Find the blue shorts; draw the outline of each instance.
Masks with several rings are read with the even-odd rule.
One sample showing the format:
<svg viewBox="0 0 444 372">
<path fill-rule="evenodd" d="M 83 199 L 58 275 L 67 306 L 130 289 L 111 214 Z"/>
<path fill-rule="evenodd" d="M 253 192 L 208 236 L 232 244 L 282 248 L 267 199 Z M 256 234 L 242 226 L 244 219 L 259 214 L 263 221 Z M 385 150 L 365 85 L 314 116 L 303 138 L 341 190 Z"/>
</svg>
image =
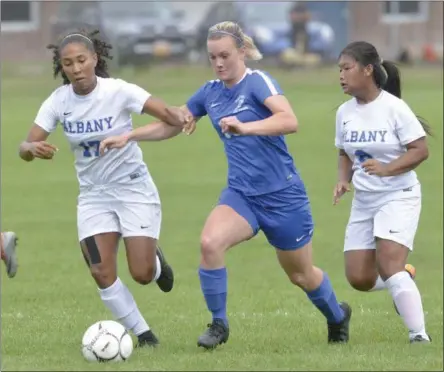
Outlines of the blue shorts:
<svg viewBox="0 0 444 372">
<path fill-rule="evenodd" d="M 255 235 L 262 230 L 270 244 L 276 248 L 282 250 L 295 250 L 304 246 L 311 241 L 313 233 L 314 227 L 309 200 L 303 185 L 297 184 L 293 184 L 292 186 L 272 193 L 256 196 L 245 196 L 240 192 L 229 187 L 223 190 L 220 196 L 218 204 L 229 206 L 248 221 Z"/>
</svg>

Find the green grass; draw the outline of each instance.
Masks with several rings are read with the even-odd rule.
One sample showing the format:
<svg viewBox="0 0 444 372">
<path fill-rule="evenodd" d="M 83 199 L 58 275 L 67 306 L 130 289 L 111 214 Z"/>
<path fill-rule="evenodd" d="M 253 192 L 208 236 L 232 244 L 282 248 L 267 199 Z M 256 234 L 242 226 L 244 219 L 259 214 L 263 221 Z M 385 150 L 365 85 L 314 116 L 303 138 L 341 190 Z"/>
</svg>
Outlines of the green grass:
<svg viewBox="0 0 444 372">
<path fill-rule="evenodd" d="M 332 207 L 332 190 L 336 177 L 336 150 L 334 146 L 334 111 L 345 98 L 338 87 L 336 69 L 332 68 L 312 72 L 274 73 L 292 104 L 301 122 L 300 133 L 287 138 L 289 146 L 308 189 L 317 228 L 314 239 L 315 262 L 329 273 L 339 298 L 349 301 L 354 310 L 351 328 L 351 341 L 346 347 L 327 346 L 325 321 L 300 290 L 289 284 L 263 234 L 229 252 L 227 262 L 229 273 L 229 297 L 228 308 L 231 325 L 231 341 L 211 354 L 196 347 L 196 340 L 210 319 L 200 291 L 197 273 L 199 258 L 199 235 L 204 222 L 225 183 L 227 169 L 221 144 L 207 119 L 203 121 L 193 136 L 176 138 L 167 142 L 142 144 L 145 159 L 159 188 L 163 204 L 162 244 L 176 273 L 176 287 L 171 294 L 162 294 L 155 285 L 141 287 L 130 279 L 122 249 L 119 256 L 120 275 L 134 295 L 142 312 L 163 343 L 157 350 L 137 350 L 126 363 L 110 365 L 87 364 L 79 353 L 81 337 L 88 326 L 98 320 L 112 317 L 103 306 L 78 248 L 76 226 L 77 181 L 72 157 L 61 129 L 50 138 L 60 149 L 54 161 L 26 163 L 17 157 L 17 145 L 24 139 L 41 103 L 56 85 L 49 76 L 23 78 L 2 76 L 2 134 L 1 138 L 2 172 L 2 230 L 15 230 L 20 236 L 19 256 L 20 265 L 17 277 L 10 281 L 2 269 L 2 370 L 334 370 L 443 370 L 443 329 L 442 150 L 442 70 L 405 70 L 405 98 L 416 112 L 429 120 L 436 135 L 430 141 L 431 157 L 418 171 L 423 187 L 423 209 L 414 253 L 409 260 L 418 270 L 417 284 L 422 292 L 428 330 L 435 341 L 430 345 L 409 345 L 406 332 L 387 292 L 364 294 L 351 289 L 344 278 L 342 250 L 344 231 L 350 208 L 351 194 L 337 207 Z M 124 76 L 172 104 L 181 105 L 205 79 L 213 77 L 208 69 L 157 69 Z M 135 117 L 136 125 L 150 122 L 150 117 Z"/>
</svg>

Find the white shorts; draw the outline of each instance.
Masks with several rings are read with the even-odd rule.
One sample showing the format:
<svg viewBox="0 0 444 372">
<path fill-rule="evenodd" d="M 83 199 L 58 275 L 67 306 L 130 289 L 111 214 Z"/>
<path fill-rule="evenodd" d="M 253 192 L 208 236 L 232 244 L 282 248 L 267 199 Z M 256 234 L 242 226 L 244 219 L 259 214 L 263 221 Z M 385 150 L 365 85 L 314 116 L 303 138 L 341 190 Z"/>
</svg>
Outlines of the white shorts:
<svg viewBox="0 0 444 372">
<path fill-rule="evenodd" d="M 80 241 L 88 237 L 103 233 L 112 232 L 118 232 L 124 237 L 132 237 L 137 236 L 150 237 L 155 239 L 159 239 L 161 224 L 161 207 L 160 200 L 157 189 L 151 179 L 147 179 L 140 182 L 127 185 L 95 187 L 87 191 L 82 191 L 78 198 L 77 213 L 78 237 Z"/>
<path fill-rule="evenodd" d="M 413 244 L 418 225 L 421 209 L 421 186 L 418 184 L 408 189 L 385 193 L 362 193 L 356 192 L 352 207 L 350 216 L 345 235 L 344 251 L 372 249 L 376 249 L 376 245 L 375 238 L 391 240 L 405 246 L 410 250 L 413 250 Z"/>
</svg>

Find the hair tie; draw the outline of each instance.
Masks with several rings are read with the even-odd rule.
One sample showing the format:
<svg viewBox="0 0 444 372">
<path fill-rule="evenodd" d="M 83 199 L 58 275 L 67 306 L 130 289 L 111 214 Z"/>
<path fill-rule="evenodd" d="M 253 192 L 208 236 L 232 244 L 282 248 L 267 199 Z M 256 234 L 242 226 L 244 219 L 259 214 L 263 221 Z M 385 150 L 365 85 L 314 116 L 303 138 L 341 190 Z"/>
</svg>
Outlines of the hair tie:
<svg viewBox="0 0 444 372">
<path fill-rule="evenodd" d="M 384 61 L 381 57 L 380 60 L 379 65 L 384 76 L 384 81 L 386 82 L 388 79 L 388 75 L 387 71 L 383 65 Z M 385 86 L 385 83 L 384 84 Z"/>
</svg>

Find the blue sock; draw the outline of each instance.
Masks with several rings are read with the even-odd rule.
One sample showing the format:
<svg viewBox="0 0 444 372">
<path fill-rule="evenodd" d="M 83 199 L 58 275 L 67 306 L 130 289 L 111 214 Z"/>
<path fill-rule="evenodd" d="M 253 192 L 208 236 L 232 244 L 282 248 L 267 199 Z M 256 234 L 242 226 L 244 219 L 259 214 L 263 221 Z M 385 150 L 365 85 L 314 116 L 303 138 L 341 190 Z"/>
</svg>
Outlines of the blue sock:
<svg viewBox="0 0 444 372">
<path fill-rule="evenodd" d="M 323 314 L 326 318 L 328 323 L 336 324 L 341 322 L 344 318 L 344 312 L 340 306 L 337 300 L 329 278 L 325 272 L 323 274 L 323 280 L 318 288 L 310 292 L 306 292 L 308 297 L 312 302 Z"/>
<path fill-rule="evenodd" d="M 202 290 L 209 310 L 211 311 L 213 319 L 221 319 L 228 327 L 227 313 L 226 315 L 227 295 L 227 270 L 224 268 L 213 270 L 208 270 L 201 268 L 199 270 L 199 276 Z"/>
</svg>

